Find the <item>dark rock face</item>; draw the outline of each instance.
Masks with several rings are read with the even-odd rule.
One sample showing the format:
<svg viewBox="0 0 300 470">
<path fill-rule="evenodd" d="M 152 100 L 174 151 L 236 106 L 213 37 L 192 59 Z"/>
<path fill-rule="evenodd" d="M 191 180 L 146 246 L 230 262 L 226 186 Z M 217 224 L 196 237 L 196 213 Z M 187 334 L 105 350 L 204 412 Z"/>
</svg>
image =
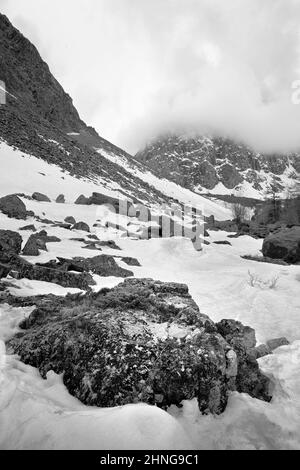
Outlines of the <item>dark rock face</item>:
<svg viewBox="0 0 300 470">
<path fill-rule="evenodd" d="M 58 242 L 62 241 L 57 237 L 53 236 L 48 236 L 47 232 L 43 229 L 41 232 L 34 234 L 31 235 L 28 240 L 23 250 L 23 255 L 26 256 L 38 256 L 39 254 L 39 250 L 46 251 L 47 251 L 47 247 L 46 243 L 54 242 Z"/>
<path fill-rule="evenodd" d="M 267 237 L 264 241 L 262 249 L 263 255 L 268 258 L 277 259 L 281 259 L 289 263 L 295 263 L 300 262 L 300 226 L 295 226 L 291 228 L 287 228 L 278 231 L 267 236 Z"/>
<path fill-rule="evenodd" d="M 137 259 L 129 257 L 123 257 L 121 258 L 123 262 L 130 266 L 133 266 L 140 267 L 141 265 Z"/>
<path fill-rule="evenodd" d="M 269 380 L 262 375 L 255 360 L 249 362 L 245 344 L 249 344 L 249 335 L 232 347 L 217 330 L 216 326 L 207 316 L 202 314 L 188 292 L 187 286 L 174 283 L 164 283 L 147 279 L 130 279 L 111 290 L 104 289 L 98 293 L 84 296 L 73 296 L 39 301 L 37 309 L 19 326 L 24 330 L 9 341 L 9 345 L 21 358 L 23 362 L 38 368 L 43 377 L 51 370 L 63 375 L 63 380 L 70 393 L 86 404 L 107 407 L 142 401 L 165 408 L 172 404 L 179 405 L 182 400 L 196 397 L 202 413 L 222 413 L 226 407 L 229 391 L 237 388 L 244 392 L 250 390 L 253 396 L 269 400 L 266 390 Z M 247 377 L 247 383 L 241 380 L 242 371 Z"/>
<path fill-rule="evenodd" d="M 36 232 L 37 230 L 33 224 L 29 224 L 31 225 L 27 225 L 19 228 L 20 231 L 31 231 Z"/>
<path fill-rule="evenodd" d="M 120 267 L 116 262 L 112 256 L 102 254 L 91 258 L 76 257 L 72 259 L 67 259 L 59 257 L 58 260 L 53 260 L 47 263 L 38 265 L 42 266 L 63 271 L 90 272 L 105 277 L 113 276 L 125 278 L 128 277 L 133 276 L 132 272 L 126 269 Z"/>
<path fill-rule="evenodd" d="M 89 198 L 85 197 L 84 195 L 80 195 L 75 202 L 75 204 L 80 205 L 88 205 L 89 203 Z"/>
<path fill-rule="evenodd" d="M 238 358 L 236 382 L 236 387 L 237 391 L 247 393 L 253 397 L 268 401 L 270 400 L 269 391 L 269 379 L 261 373 L 253 351 L 256 345 L 255 331 L 251 328 L 243 325 L 239 322 L 234 320 L 223 320 L 216 324 L 217 330 L 225 339 L 235 352 Z"/>
<path fill-rule="evenodd" d="M 76 221 L 74 217 L 70 216 L 66 217 L 64 220 L 67 224 L 71 224 L 72 225 L 76 224 Z"/>
<path fill-rule="evenodd" d="M 79 230 L 83 231 L 90 232 L 90 228 L 89 228 L 88 224 L 87 224 L 84 222 L 78 222 L 74 224 L 72 228 L 74 230 Z"/>
<path fill-rule="evenodd" d="M 299 154 L 287 155 L 273 155 L 259 154 L 242 143 L 227 138 L 198 135 L 167 134 L 153 140 L 142 150 L 136 154 L 135 158 L 147 165 L 158 177 L 168 179 L 189 189 L 212 190 L 220 181 L 228 189 L 238 188 L 244 181 L 250 183 L 254 189 L 262 192 L 266 177 L 261 174 L 260 170 L 271 173 L 277 178 L 276 191 L 282 191 L 283 181 L 281 177 L 290 164 L 294 167 L 295 175 L 291 177 L 291 182 L 297 179 L 297 170 L 299 173 Z"/>
<path fill-rule="evenodd" d="M 231 246 L 231 243 L 229 241 L 225 240 L 220 240 L 222 241 L 215 241 L 212 243 L 219 245 L 227 245 Z"/>
<path fill-rule="evenodd" d="M 56 199 L 56 203 L 63 203 L 61 204 L 65 203 L 65 196 L 62 194 L 60 194 Z"/>
<path fill-rule="evenodd" d="M 22 219 L 26 219 L 27 216 L 34 216 L 33 212 L 27 211 L 26 208 L 25 204 L 23 202 L 18 196 L 14 195 L 9 195 L 1 198 L 0 199 L 0 211 L 1 211 L 9 217 L 11 218 Z"/>
<path fill-rule="evenodd" d="M 0 230 L 0 257 L 2 252 L 11 252 L 17 254 L 19 254 L 21 250 L 22 242 L 22 237 L 16 232 L 8 230 Z"/>
<path fill-rule="evenodd" d="M 33 199 L 40 202 L 51 202 L 51 201 L 48 196 L 45 195 L 41 193 L 37 192 L 36 192 L 32 194 L 32 199 Z"/>
</svg>

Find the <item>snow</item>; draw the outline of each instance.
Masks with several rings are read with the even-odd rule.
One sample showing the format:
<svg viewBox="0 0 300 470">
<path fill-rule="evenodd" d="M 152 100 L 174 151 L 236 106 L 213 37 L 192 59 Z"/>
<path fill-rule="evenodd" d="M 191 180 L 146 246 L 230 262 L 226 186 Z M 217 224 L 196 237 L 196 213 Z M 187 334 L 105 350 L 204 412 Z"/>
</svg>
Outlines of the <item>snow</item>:
<svg viewBox="0 0 300 470">
<path fill-rule="evenodd" d="M 37 370 L 24 364 L 7 350 L 4 343 L 17 332 L 19 322 L 31 313 L 34 307 L 18 308 L 0 303 L 0 448 L 5 449 L 188 449 L 300 449 L 300 266 L 282 266 L 241 259 L 242 255 L 259 256 L 263 241 L 249 237 L 229 238 L 226 232 L 209 232 L 210 246 L 204 246 L 203 252 L 196 252 L 188 239 L 180 238 L 136 240 L 123 236 L 119 230 L 104 227 L 106 222 L 126 224 L 130 221 L 137 230 L 141 225 L 135 218 L 118 220 L 107 208 L 96 206 L 81 206 L 70 203 L 82 193 L 87 194 L 104 188 L 99 180 L 99 185 L 71 177 L 55 166 L 13 150 L 0 142 L 0 165 L 6 169 L 0 176 L 0 194 L 44 192 L 53 199 L 60 193 L 65 194 L 68 202 L 64 204 L 32 201 L 24 198 L 27 209 L 42 217 L 62 222 L 66 216 L 74 216 L 77 221 L 85 221 L 101 240 L 113 240 L 122 248 L 122 252 L 103 247 L 101 252 L 83 249 L 84 243 L 70 239 L 75 237 L 87 239 L 87 232 L 73 231 L 48 225 L 31 218 L 25 221 L 10 219 L 0 212 L 0 227 L 18 231 L 20 227 L 33 223 L 38 230 L 44 229 L 50 234 L 60 238 L 61 242 L 47 244 L 49 252 L 43 252 L 37 257 L 26 257 L 31 262 L 46 262 L 59 256 L 70 258 L 76 256 L 91 257 L 101 253 L 113 255 L 120 266 L 132 270 L 136 276 L 186 283 L 200 310 L 215 321 L 225 318 L 233 318 L 255 328 L 258 344 L 279 336 L 286 336 L 291 344 L 278 349 L 271 355 L 260 359 L 260 366 L 275 382 L 274 398 L 270 404 L 256 400 L 244 394 L 232 393 L 225 413 L 218 417 L 200 415 L 195 400 L 185 402 L 182 409 L 172 407 L 168 412 L 143 404 L 106 409 L 85 406 L 69 394 L 62 382 L 62 377 L 49 372 L 46 380 L 42 379 Z M 205 202 L 207 209 L 222 219 L 230 218 L 229 210 L 171 183 L 159 180 L 150 174 L 144 174 L 143 178 L 168 194 L 199 208 Z M 51 293 L 58 295 L 79 291 L 39 281 L 7 279 L 12 285 L 9 289 L 12 294 L 22 296 Z M 171 330 L 164 324 L 159 327 L 148 325 L 159 338 L 172 334 L 176 337 L 192 333 L 174 325 Z M 95 275 L 95 290 L 116 285 L 124 280 L 116 277 L 103 278 Z M 117 256 L 130 256 L 138 259 L 142 267 L 126 266 Z M 248 270 L 262 281 L 250 286 Z M 278 276 L 277 284 L 272 289 L 266 286 L 267 281 Z M 229 240 L 232 246 L 212 244 L 219 240 Z M 24 244 L 32 232 L 21 231 Z M 110 195 L 117 193 L 106 189 Z M 92 227 L 97 221 L 100 227 Z"/>
<path fill-rule="evenodd" d="M 142 171 L 139 167 L 138 163 L 134 164 L 133 161 L 129 163 L 126 157 L 107 152 L 102 149 L 98 152 L 109 160 L 125 168 L 129 172 L 133 174 L 150 185 L 154 187 L 164 194 L 175 199 L 176 199 L 185 204 L 190 205 L 202 211 L 207 216 L 214 215 L 216 219 L 221 220 L 229 219 L 231 216 L 231 211 L 210 200 L 176 184 L 176 183 L 163 179 L 157 177 L 148 171 Z"/>
</svg>

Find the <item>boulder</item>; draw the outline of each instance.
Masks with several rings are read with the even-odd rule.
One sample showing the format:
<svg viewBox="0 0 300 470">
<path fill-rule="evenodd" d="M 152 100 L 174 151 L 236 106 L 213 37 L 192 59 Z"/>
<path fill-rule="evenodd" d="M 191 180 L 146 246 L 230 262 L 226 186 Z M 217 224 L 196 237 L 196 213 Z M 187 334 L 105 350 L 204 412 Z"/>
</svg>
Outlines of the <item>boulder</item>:
<svg viewBox="0 0 300 470">
<path fill-rule="evenodd" d="M 130 266 L 133 266 L 140 267 L 141 265 L 137 259 L 130 257 L 122 257 L 121 260 L 125 263 Z"/>
<path fill-rule="evenodd" d="M 87 224 L 84 222 L 81 221 L 76 223 L 72 226 L 72 230 L 78 230 L 83 231 L 90 232 L 90 228 L 89 228 L 88 224 Z"/>
<path fill-rule="evenodd" d="M 88 205 L 90 204 L 89 200 L 90 199 L 84 196 L 85 195 L 80 195 L 76 201 L 75 200 L 75 204 L 80 205 Z"/>
<path fill-rule="evenodd" d="M 9 195 L 4 197 L 0 198 L 0 211 L 1 211 L 10 218 L 21 219 L 26 219 L 27 216 L 33 216 L 34 214 L 33 212 L 29 211 L 26 210 L 26 207 L 22 200 L 17 196 L 15 195 Z"/>
<path fill-rule="evenodd" d="M 56 199 L 56 203 L 63 203 L 61 204 L 65 203 L 65 196 L 62 194 L 60 194 Z"/>
<path fill-rule="evenodd" d="M 156 405 L 164 409 L 173 404 L 180 405 L 183 400 L 197 399 L 201 413 L 221 414 L 225 409 L 230 391 L 238 389 L 243 392 L 251 391 L 252 395 L 266 400 L 271 400 L 266 390 L 270 380 L 260 372 L 256 359 L 249 363 L 247 351 L 244 347 L 233 348 L 218 331 L 214 323 L 205 315 L 200 312 L 198 307 L 189 294 L 187 286 L 174 283 L 165 283 L 148 279 L 130 279 L 112 289 L 106 289 L 83 296 L 75 295 L 57 299 L 40 300 L 36 309 L 19 326 L 23 329 L 8 342 L 8 346 L 27 364 L 36 367 L 44 379 L 50 370 L 62 375 L 63 382 L 71 394 L 87 405 L 103 407 L 111 407 L 140 402 Z M 243 388 L 244 382 L 238 377 L 242 372 L 247 378 L 247 387 Z"/>
<path fill-rule="evenodd" d="M 38 192 L 34 192 L 32 195 L 32 198 L 37 201 L 42 202 L 51 202 L 51 201 L 48 196 L 47 196 L 43 194 Z"/>
<path fill-rule="evenodd" d="M 46 243 L 50 243 L 59 242 L 61 241 L 58 237 L 54 236 L 48 236 L 47 231 L 43 230 L 38 233 L 34 234 L 30 236 L 23 250 L 23 255 L 26 256 L 38 256 L 39 254 L 39 250 L 46 251 L 47 251 L 47 247 Z"/>
<path fill-rule="evenodd" d="M 283 229 L 271 234 L 266 237 L 263 243 L 262 251 L 264 256 L 268 258 L 277 259 L 281 259 L 289 263 L 295 263 L 300 262 L 300 226 L 293 226 L 295 227 L 287 228 Z"/>
<path fill-rule="evenodd" d="M 76 225 L 76 221 L 74 217 L 70 216 L 69 216 L 65 218 L 64 221 L 65 222 L 68 224 L 74 225 L 75 223 Z"/>
<path fill-rule="evenodd" d="M 19 254 L 21 250 L 22 244 L 22 237 L 16 232 L 9 230 L 0 230 L 0 261 L 1 259 L 1 253 L 6 252 L 11 252 L 17 254 Z"/>
<path fill-rule="evenodd" d="M 219 241 L 215 241 L 212 243 L 219 245 L 227 245 L 232 246 L 230 242 L 227 240 L 223 240 Z"/>
</svg>

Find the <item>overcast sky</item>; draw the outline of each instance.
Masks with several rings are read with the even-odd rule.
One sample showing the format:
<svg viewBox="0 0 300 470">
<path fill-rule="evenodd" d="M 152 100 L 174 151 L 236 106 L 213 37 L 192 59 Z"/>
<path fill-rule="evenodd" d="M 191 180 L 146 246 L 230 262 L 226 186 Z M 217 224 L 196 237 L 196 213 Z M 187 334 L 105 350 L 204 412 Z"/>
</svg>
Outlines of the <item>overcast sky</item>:
<svg viewBox="0 0 300 470">
<path fill-rule="evenodd" d="M 143 146 L 151 137 L 169 130 L 223 133 L 242 139 L 260 150 L 282 151 L 300 147 L 300 105 L 292 104 L 292 83 L 300 78 L 299 55 L 300 47 L 300 0 L 0 0 L 0 9 L 37 47 L 53 73 L 73 99 L 81 117 L 107 139 L 133 153 Z"/>
</svg>

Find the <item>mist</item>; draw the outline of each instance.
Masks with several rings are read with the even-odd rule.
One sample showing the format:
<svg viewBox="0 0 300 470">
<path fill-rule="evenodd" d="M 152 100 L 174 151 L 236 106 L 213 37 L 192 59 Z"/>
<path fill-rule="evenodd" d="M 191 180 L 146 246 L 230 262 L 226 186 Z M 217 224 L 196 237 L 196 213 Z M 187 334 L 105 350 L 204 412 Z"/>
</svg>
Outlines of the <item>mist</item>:
<svg viewBox="0 0 300 470">
<path fill-rule="evenodd" d="M 89 0 L 57 1 L 35 0 L 0 0 L 1 10 L 37 47 L 53 73 L 74 100 L 74 104 L 85 121 L 96 128 L 100 135 L 134 154 L 155 136 L 166 132 L 205 133 L 228 136 L 242 141 L 261 152 L 286 152 L 300 149 L 300 104 L 295 104 L 293 84 L 300 79 L 300 2 L 295 0 Z"/>
</svg>

